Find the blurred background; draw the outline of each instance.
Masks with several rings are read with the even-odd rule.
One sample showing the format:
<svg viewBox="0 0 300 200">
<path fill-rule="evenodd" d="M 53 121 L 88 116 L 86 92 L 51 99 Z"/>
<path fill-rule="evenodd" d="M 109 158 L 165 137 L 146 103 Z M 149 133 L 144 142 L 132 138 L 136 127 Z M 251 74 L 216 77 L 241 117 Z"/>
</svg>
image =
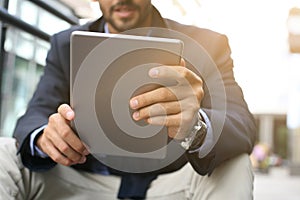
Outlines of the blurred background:
<svg viewBox="0 0 300 200">
<path fill-rule="evenodd" d="M 242 88 L 250 109 L 255 117 L 258 129 L 257 142 L 251 157 L 256 175 L 255 184 L 255 199 L 296 199 L 300 199 L 300 79 L 300 0 L 176 0 L 152 0 L 153 4 L 160 10 L 163 16 L 180 22 L 210 29 L 227 35 L 232 49 L 235 77 Z M 68 28 L 73 25 L 82 24 L 101 16 L 98 3 L 87 0 L 0 0 L 0 97 L 0 136 L 11 136 L 16 120 L 25 111 L 27 102 L 31 98 L 37 82 L 43 70 L 46 55 L 49 48 L 49 39 L 52 34 Z"/>
</svg>

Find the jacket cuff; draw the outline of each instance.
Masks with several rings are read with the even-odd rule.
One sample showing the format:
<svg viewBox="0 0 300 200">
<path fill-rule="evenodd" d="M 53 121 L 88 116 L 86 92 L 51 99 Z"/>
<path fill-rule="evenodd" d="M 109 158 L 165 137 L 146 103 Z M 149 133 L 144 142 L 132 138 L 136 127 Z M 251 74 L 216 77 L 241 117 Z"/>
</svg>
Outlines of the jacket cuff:
<svg viewBox="0 0 300 200">
<path fill-rule="evenodd" d="M 54 167 L 57 164 L 50 158 L 42 158 L 38 156 L 34 156 L 31 154 L 30 143 L 30 134 L 25 140 L 20 148 L 19 152 L 17 152 L 21 155 L 21 159 L 24 166 L 32 171 L 38 171 L 36 172 L 46 171 Z"/>
<path fill-rule="evenodd" d="M 199 158 L 199 152 L 190 153 L 186 152 L 185 155 L 187 159 L 195 171 L 199 174 L 203 176 L 208 174 L 208 176 L 210 176 L 215 168 L 216 168 L 216 156 L 214 148 L 208 155 L 203 158 Z"/>
</svg>

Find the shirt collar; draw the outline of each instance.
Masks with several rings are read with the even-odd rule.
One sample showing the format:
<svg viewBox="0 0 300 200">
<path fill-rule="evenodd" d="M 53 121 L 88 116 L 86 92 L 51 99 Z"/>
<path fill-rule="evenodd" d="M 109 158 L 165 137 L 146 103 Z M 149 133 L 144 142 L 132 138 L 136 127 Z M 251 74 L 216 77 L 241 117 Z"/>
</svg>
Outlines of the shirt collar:
<svg viewBox="0 0 300 200">
<path fill-rule="evenodd" d="M 104 33 L 109 33 L 108 23 L 105 23 L 104 26 Z"/>
</svg>

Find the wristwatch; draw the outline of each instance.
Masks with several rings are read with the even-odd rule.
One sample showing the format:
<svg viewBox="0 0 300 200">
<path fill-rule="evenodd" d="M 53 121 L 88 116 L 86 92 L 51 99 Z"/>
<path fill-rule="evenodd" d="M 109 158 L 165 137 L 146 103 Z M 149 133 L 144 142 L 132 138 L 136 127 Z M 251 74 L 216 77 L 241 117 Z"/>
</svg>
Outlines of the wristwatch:
<svg viewBox="0 0 300 200">
<path fill-rule="evenodd" d="M 197 149 L 200 148 L 203 143 L 207 133 L 207 125 L 202 121 L 199 112 L 198 114 L 198 118 L 197 122 L 192 129 L 190 134 L 180 143 L 182 147 L 186 150 L 192 150 L 192 151 Z"/>
</svg>

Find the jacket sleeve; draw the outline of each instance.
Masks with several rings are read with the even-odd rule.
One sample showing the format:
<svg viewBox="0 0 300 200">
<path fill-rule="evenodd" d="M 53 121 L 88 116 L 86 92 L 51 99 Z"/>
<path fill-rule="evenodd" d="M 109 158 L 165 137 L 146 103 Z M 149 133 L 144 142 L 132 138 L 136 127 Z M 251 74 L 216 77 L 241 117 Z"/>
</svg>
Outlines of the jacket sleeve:
<svg viewBox="0 0 300 200">
<path fill-rule="evenodd" d="M 68 62 L 62 62 L 62 57 L 65 57 L 68 52 L 68 40 L 65 36 L 66 42 L 58 42 L 55 34 L 51 39 L 51 48 L 48 53 L 46 60 L 46 65 L 44 69 L 44 73 L 41 78 L 37 86 L 35 93 L 29 103 L 25 114 L 18 119 L 13 136 L 16 138 L 18 146 L 18 153 L 20 153 L 24 166 L 28 167 L 29 169 L 37 171 L 46 170 L 54 166 L 56 164 L 49 158 L 41 158 L 37 156 L 32 156 L 31 154 L 29 140 L 30 142 L 30 134 L 35 130 L 47 124 L 49 116 L 57 111 L 57 109 L 60 104 L 69 102 L 69 87 Z"/>
<path fill-rule="evenodd" d="M 244 99 L 243 92 L 235 80 L 233 70 L 233 62 L 231 58 L 231 52 L 226 35 L 216 34 L 216 37 L 206 43 L 204 41 L 204 47 L 210 55 L 217 67 L 217 70 L 212 70 L 207 77 L 203 77 L 205 84 L 204 91 L 206 92 L 200 108 L 206 113 L 210 120 L 215 141 L 215 144 L 210 152 L 203 157 L 200 156 L 200 152 L 186 153 L 186 157 L 197 172 L 202 175 L 211 174 L 215 168 L 223 162 L 237 155 L 244 153 L 251 153 L 255 141 L 256 133 L 256 127 L 254 119 L 248 108 L 248 107 Z M 220 74 L 225 94 L 224 103 L 224 108 L 218 108 L 218 106 L 213 105 L 214 98 L 220 98 L 216 95 L 213 95 L 211 90 L 205 80 L 214 80 L 213 76 L 217 76 Z M 221 123 L 222 127 L 219 132 L 218 127 L 221 121 L 225 123 Z M 221 99 L 217 99 L 217 102 L 224 101 Z"/>
</svg>

